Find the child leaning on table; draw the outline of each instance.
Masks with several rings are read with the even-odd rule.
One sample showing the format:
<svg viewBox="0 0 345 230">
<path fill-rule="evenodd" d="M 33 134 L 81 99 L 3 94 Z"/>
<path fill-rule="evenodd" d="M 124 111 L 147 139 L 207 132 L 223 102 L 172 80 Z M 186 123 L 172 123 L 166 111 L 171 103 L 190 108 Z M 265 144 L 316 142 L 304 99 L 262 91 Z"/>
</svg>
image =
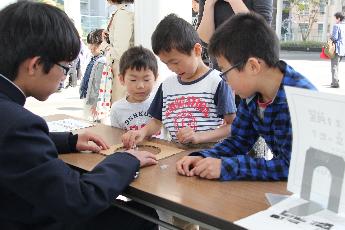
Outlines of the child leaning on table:
<svg viewBox="0 0 345 230">
<path fill-rule="evenodd" d="M 211 39 L 208 50 L 210 54 L 216 57 L 220 67 L 225 71 L 221 74 L 241 98 L 236 117 L 231 128 L 231 135 L 212 148 L 193 153 L 189 156 L 184 157 L 176 163 L 177 170 L 181 175 L 190 176 L 198 176 L 202 178 L 225 180 L 287 180 L 292 148 L 292 130 L 289 111 L 284 86 L 291 86 L 316 90 L 315 88 L 307 79 L 284 62 L 279 60 L 279 41 L 274 32 L 260 15 L 253 13 L 235 15 L 217 29 Z M 262 158 L 254 158 L 247 154 L 260 136 L 265 139 L 266 143 L 272 151 L 273 157 L 270 161 Z"/>
<path fill-rule="evenodd" d="M 194 144 L 217 141 L 226 137 L 230 132 L 230 125 L 234 118 L 236 110 L 233 93 L 226 83 L 221 78 L 218 71 L 210 69 L 204 64 L 201 57 L 202 49 L 201 42 L 195 30 L 187 21 L 173 14 L 169 14 L 159 23 L 152 36 L 152 47 L 154 52 L 176 75 L 166 79 L 160 86 L 153 100 L 148 113 L 153 117 L 145 127 L 137 131 L 130 131 L 123 135 L 122 140 L 125 147 L 131 147 L 160 130 L 162 125 L 167 129 L 173 141 L 184 143 L 192 143 Z"/>
<path fill-rule="evenodd" d="M 127 130 L 138 130 L 145 126 L 150 121 L 151 117 L 148 112 L 151 102 L 153 98 L 151 94 L 154 85 L 158 75 L 158 64 L 155 55 L 149 50 L 141 46 L 135 46 L 124 52 L 120 59 L 119 68 L 119 80 L 122 85 L 125 86 L 127 92 L 127 96 L 117 101 L 112 105 L 110 117 L 111 126 Z"/>
</svg>

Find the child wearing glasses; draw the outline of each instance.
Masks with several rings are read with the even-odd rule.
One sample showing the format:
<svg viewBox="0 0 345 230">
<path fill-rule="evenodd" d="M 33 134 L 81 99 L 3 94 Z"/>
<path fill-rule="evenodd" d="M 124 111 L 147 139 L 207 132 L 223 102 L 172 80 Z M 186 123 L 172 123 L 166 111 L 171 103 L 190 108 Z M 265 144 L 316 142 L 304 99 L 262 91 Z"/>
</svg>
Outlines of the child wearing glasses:
<svg viewBox="0 0 345 230">
<path fill-rule="evenodd" d="M 210 41 L 209 52 L 216 57 L 221 69 L 225 70 L 222 74 L 227 81 L 241 98 L 236 117 L 231 127 L 231 135 L 210 149 L 192 153 L 178 161 L 176 166 L 179 174 L 187 176 L 196 176 L 207 179 L 232 180 L 287 180 L 292 148 L 292 130 L 289 111 L 284 86 L 291 86 L 315 90 L 316 88 L 304 77 L 284 62 L 279 60 L 279 42 L 275 33 L 265 21 L 262 16 L 254 13 L 247 13 L 234 16 L 217 29 Z M 267 144 L 273 153 L 273 158 L 269 160 L 253 157 L 247 154 L 260 136 L 264 138 Z"/>
<path fill-rule="evenodd" d="M 137 131 L 130 131 L 123 135 L 123 144 L 129 148 L 140 142 L 146 137 L 150 137 L 161 129 L 162 124 L 167 129 L 173 141 L 178 142 L 183 144 L 190 143 L 196 144 L 210 142 L 215 142 L 224 138 L 230 133 L 230 125 L 234 118 L 236 110 L 233 93 L 226 83 L 219 75 L 219 71 L 210 69 L 204 64 L 201 57 L 202 49 L 200 39 L 191 24 L 171 13 L 161 21 L 156 28 L 152 36 L 152 47 L 154 52 L 176 75 L 168 78 L 161 84 L 153 100 L 149 109 L 149 114 L 153 117 L 145 127 Z"/>
</svg>

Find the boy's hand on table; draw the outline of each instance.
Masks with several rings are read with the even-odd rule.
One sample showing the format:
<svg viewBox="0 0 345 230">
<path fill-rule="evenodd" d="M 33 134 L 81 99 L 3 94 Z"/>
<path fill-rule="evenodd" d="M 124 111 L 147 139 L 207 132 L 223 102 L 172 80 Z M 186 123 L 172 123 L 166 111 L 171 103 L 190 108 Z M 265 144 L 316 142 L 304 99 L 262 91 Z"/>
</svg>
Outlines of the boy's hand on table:
<svg viewBox="0 0 345 230">
<path fill-rule="evenodd" d="M 147 151 L 141 151 L 132 149 L 125 151 L 136 157 L 140 162 L 140 167 L 143 167 L 153 165 L 158 163 L 158 162 L 155 155 L 154 154 Z"/>
<path fill-rule="evenodd" d="M 204 159 L 203 157 L 199 156 L 185 156 L 178 161 L 177 160 L 176 166 L 176 170 L 177 170 L 179 174 L 186 176 L 194 176 L 191 174 L 191 170 L 197 163 L 198 162 Z"/>
<path fill-rule="evenodd" d="M 141 130 L 135 131 L 131 130 L 122 135 L 121 139 L 122 139 L 123 146 L 128 149 L 132 149 L 136 144 L 142 141 L 145 137 L 146 136 L 139 131 Z"/>
<path fill-rule="evenodd" d="M 193 176 L 193 175 L 198 176 L 202 178 L 209 179 L 218 179 L 220 178 L 221 168 L 221 159 L 216 158 L 212 158 L 208 157 L 209 158 L 204 158 L 196 163 L 195 167 L 191 170 L 190 174 Z"/>
<path fill-rule="evenodd" d="M 177 132 L 176 136 L 179 142 L 183 144 L 189 143 L 198 144 L 199 142 L 199 137 L 197 133 L 191 128 L 188 126 L 183 128 L 182 128 Z"/>
<path fill-rule="evenodd" d="M 78 139 L 76 145 L 76 150 L 79 151 L 87 151 L 98 152 L 101 150 L 109 149 L 109 145 L 100 137 L 96 135 L 91 133 L 85 132 L 86 133 L 78 134 Z M 89 143 L 91 142 L 95 143 L 93 144 Z"/>
</svg>

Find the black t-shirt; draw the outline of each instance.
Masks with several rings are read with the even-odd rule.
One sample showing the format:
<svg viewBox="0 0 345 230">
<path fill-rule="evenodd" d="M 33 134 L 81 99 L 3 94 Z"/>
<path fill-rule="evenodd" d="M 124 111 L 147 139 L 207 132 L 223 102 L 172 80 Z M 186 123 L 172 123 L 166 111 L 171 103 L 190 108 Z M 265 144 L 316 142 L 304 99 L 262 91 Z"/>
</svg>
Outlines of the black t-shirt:
<svg viewBox="0 0 345 230">
<path fill-rule="evenodd" d="M 244 4 L 246 5 L 248 9 L 257 13 L 258 13 L 264 17 L 269 24 L 271 23 L 272 19 L 273 5 L 273 1 L 271 0 L 243 0 Z M 222 23 L 233 15 L 234 15 L 234 12 L 228 2 L 222 0 L 218 0 L 215 4 L 215 11 L 214 16 L 215 28 L 218 28 Z M 199 25 L 203 15 L 205 0 L 200 0 L 199 3 L 199 14 L 198 23 Z"/>
</svg>

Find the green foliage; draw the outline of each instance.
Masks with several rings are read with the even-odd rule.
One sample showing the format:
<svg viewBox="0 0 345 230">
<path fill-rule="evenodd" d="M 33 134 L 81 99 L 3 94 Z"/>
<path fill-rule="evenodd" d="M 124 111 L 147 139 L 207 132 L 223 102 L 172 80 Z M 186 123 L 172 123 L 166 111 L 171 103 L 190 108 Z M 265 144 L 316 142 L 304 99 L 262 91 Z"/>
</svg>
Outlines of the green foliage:
<svg viewBox="0 0 345 230">
<path fill-rule="evenodd" d="M 302 22 L 299 25 L 300 32 L 302 36 L 302 41 L 307 41 L 313 26 L 315 22 L 317 22 L 318 15 L 320 14 L 320 6 L 326 3 L 328 1 L 326 0 L 299 0 L 301 1 L 295 0 L 288 0 L 290 4 L 290 12 L 293 12 L 292 18 L 293 17 L 295 21 Z"/>
<path fill-rule="evenodd" d="M 324 42 L 314 41 L 288 41 L 286 42 L 281 42 L 281 48 L 321 48 L 324 44 Z"/>
</svg>

